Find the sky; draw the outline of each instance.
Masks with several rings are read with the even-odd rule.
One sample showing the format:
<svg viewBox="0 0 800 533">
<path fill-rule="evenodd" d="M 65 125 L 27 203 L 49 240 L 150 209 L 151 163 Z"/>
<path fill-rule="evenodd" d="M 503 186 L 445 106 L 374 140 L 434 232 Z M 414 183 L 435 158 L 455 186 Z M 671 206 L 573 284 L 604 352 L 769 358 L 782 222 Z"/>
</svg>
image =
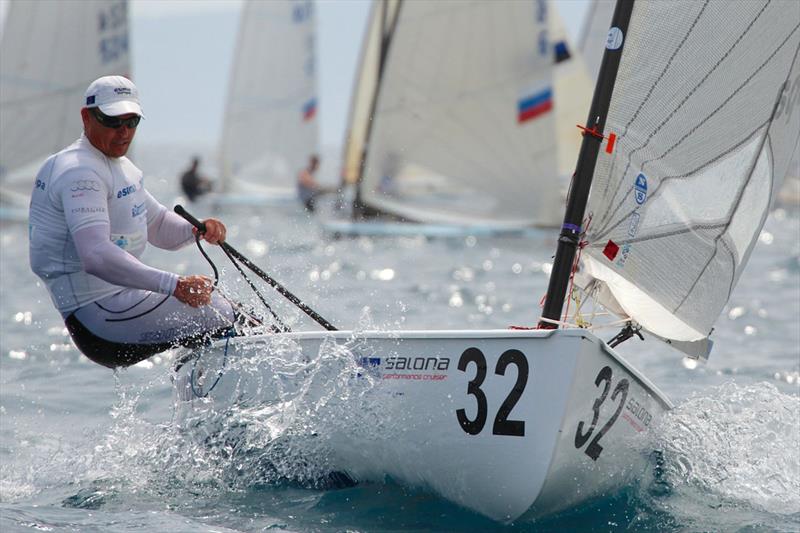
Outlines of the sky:
<svg viewBox="0 0 800 533">
<path fill-rule="evenodd" d="M 139 88 L 146 117 L 138 134 L 138 141 L 144 144 L 167 144 L 213 146 L 218 142 L 224 110 L 224 105 L 236 39 L 242 0 L 130 0 L 129 13 L 133 79 Z M 350 103 L 350 94 L 370 3 L 366 0 L 323 0 L 317 2 L 316 14 L 318 27 L 317 50 L 319 85 L 318 111 L 321 125 L 320 140 L 323 147 L 341 147 Z M 557 4 L 569 32 L 575 35 L 580 27 L 588 0 L 562 0 Z"/>
</svg>

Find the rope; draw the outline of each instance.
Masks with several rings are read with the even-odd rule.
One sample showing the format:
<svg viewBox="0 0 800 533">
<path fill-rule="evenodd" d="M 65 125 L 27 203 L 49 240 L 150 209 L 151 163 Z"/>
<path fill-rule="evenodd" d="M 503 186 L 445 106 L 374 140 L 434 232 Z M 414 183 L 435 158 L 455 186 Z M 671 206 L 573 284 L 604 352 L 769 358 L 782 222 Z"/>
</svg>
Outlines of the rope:
<svg viewBox="0 0 800 533">
<path fill-rule="evenodd" d="M 228 351 L 230 339 L 232 337 L 237 333 L 232 329 L 225 335 L 226 339 L 223 355 L 223 360 L 222 365 L 218 372 L 215 380 L 205 393 L 201 395 L 195 387 L 195 372 L 197 364 L 200 359 L 199 355 L 196 359 L 195 357 L 190 376 L 190 386 L 193 394 L 198 398 L 205 398 L 216 386 L 220 380 L 224 372 L 227 362 Z"/>
<path fill-rule="evenodd" d="M 239 272 L 280 327 L 273 326 L 273 331 L 278 332 L 287 332 L 291 331 L 289 327 L 283 323 L 254 284 L 249 278 L 237 262 L 226 249 L 222 247 L 223 251 Z M 215 280 L 213 285 L 216 288 L 219 282 L 219 273 L 216 266 L 202 246 L 200 242 L 200 233 L 195 234 L 195 241 L 198 248 L 203 256 L 210 265 L 213 271 Z M 247 313 L 243 312 L 241 304 L 232 300 L 220 290 L 220 295 L 242 314 L 247 314 L 247 318 L 255 322 L 261 321 Z M 235 329 L 236 324 L 234 319 L 232 325 Z"/>
<path fill-rule="evenodd" d="M 563 317 L 563 320 L 566 321 L 569 313 L 570 300 L 574 298 L 574 277 L 579 265 L 582 251 L 588 244 L 588 242 L 585 238 L 586 233 L 588 230 L 592 220 L 592 215 L 590 212 L 583 226 L 584 229 L 580 236 L 580 240 L 578 244 L 578 253 L 577 253 L 573 263 L 570 275 L 570 284 L 568 292 L 569 296 Z"/>
</svg>

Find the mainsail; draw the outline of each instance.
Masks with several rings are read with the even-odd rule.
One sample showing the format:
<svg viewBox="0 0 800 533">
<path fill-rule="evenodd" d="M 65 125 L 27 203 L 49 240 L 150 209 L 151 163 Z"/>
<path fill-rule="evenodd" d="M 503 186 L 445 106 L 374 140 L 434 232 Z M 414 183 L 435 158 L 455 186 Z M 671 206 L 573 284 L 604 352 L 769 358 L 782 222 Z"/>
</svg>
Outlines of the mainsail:
<svg viewBox="0 0 800 533">
<path fill-rule="evenodd" d="M 315 8 L 312 0 L 276 0 L 268 1 L 248 0 L 243 6 L 232 74 L 224 119 L 220 150 L 223 188 L 227 192 L 265 192 L 294 190 L 297 173 L 308 163 L 309 156 L 318 150 L 318 110 L 315 55 Z"/>
<path fill-rule="evenodd" d="M 366 154 L 359 180 L 359 200 L 370 208 L 411 220 L 436 223 L 514 225 L 552 225 L 559 217 L 560 207 L 553 111 L 553 58 L 548 35 L 547 2 L 488 2 L 484 1 L 402 2 L 374 8 L 364 55 L 372 65 L 383 54 L 385 62 L 363 68 L 359 80 L 368 88 L 378 79 L 371 124 L 363 127 L 351 122 L 351 139 L 362 134 L 356 128 L 365 127 L 368 134 L 353 147 L 350 159 L 359 158 L 358 147 L 363 145 Z M 382 33 L 394 27 L 389 39 Z M 380 75 L 365 73 L 365 68 Z"/>
<path fill-rule="evenodd" d="M 0 184 L 6 198 L 16 173 L 73 142 L 81 134 L 82 126 L 79 112 L 86 87 L 96 78 L 110 74 L 130 75 L 129 35 L 126 0 L 78 0 L 67 2 L 52 0 L 28 1 L 12 1 L 7 7 L 0 45 Z M 25 178 L 24 195 L 28 196 L 31 186 L 30 179 L 35 171 L 19 176 Z"/>
<path fill-rule="evenodd" d="M 583 273 L 600 282 L 602 303 L 622 311 L 655 335 L 673 341 L 698 341 L 707 337 L 747 262 L 800 137 L 800 2 L 785 0 L 736 2 L 709 0 L 700 2 L 639 0 L 634 3 L 627 36 L 612 28 L 607 46 L 618 46 L 624 38 L 624 47 L 603 135 L 617 135 L 611 155 L 602 150 L 597 160 L 587 214 L 587 248 L 583 254 Z"/>
<path fill-rule="evenodd" d="M 584 21 L 579 43 L 579 48 L 586 64 L 590 78 L 596 80 L 600 69 L 606 38 L 615 6 L 614 0 L 591 0 Z"/>
</svg>

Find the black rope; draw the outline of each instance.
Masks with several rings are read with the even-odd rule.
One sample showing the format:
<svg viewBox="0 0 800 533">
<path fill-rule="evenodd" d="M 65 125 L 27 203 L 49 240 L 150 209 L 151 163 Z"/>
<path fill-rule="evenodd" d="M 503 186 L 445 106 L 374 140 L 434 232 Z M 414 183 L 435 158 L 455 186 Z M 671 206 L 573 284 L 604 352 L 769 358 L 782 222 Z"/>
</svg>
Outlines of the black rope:
<svg viewBox="0 0 800 533">
<path fill-rule="evenodd" d="M 215 280 L 213 285 L 216 287 L 219 281 L 219 275 L 218 270 L 214 263 L 208 255 L 202 246 L 200 242 L 200 234 L 198 231 L 195 235 L 196 244 L 200 252 L 210 265 L 213 271 Z"/>
<path fill-rule="evenodd" d="M 247 282 L 250 287 L 255 293 L 261 302 L 279 325 L 279 327 L 273 327 L 273 331 L 280 332 L 287 332 L 291 331 L 289 327 L 282 322 L 255 285 L 249 278 L 233 257 L 223 248 L 224 252 Z M 217 287 L 219 280 L 219 273 L 215 264 L 201 245 L 200 240 L 200 231 L 195 236 L 195 240 L 198 248 L 203 256 L 210 265 L 214 273 L 214 286 Z M 234 324 L 235 327 L 235 319 Z"/>
<path fill-rule="evenodd" d="M 266 309 L 267 309 L 279 326 L 281 332 L 290 332 L 291 330 L 278 316 L 267 302 L 263 295 L 261 294 L 256 286 L 241 267 L 236 260 L 225 247 L 221 247 L 223 251 L 229 259 L 257 296 Z"/>
</svg>

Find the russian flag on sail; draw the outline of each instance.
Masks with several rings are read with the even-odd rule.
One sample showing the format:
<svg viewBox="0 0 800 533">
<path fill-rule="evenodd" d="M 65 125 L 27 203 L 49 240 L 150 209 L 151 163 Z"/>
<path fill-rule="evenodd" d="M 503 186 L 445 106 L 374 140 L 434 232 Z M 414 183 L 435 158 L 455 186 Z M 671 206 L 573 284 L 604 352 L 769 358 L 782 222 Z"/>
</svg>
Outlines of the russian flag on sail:
<svg viewBox="0 0 800 533">
<path fill-rule="evenodd" d="M 302 108 L 303 116 L 303 121 L 308 121 L 314 118 L 316 111 L 316 98 L 312 98 L 304 104 Z"/>
<path fill-rule="evenodd" d="M 553 101 L 552 100 L 552 89 L 549 87 L 534 92 L 520 99 L 518 103 L 518 123 L 522 123 L 537 117 L 552 110 Z"/>
</svg>

